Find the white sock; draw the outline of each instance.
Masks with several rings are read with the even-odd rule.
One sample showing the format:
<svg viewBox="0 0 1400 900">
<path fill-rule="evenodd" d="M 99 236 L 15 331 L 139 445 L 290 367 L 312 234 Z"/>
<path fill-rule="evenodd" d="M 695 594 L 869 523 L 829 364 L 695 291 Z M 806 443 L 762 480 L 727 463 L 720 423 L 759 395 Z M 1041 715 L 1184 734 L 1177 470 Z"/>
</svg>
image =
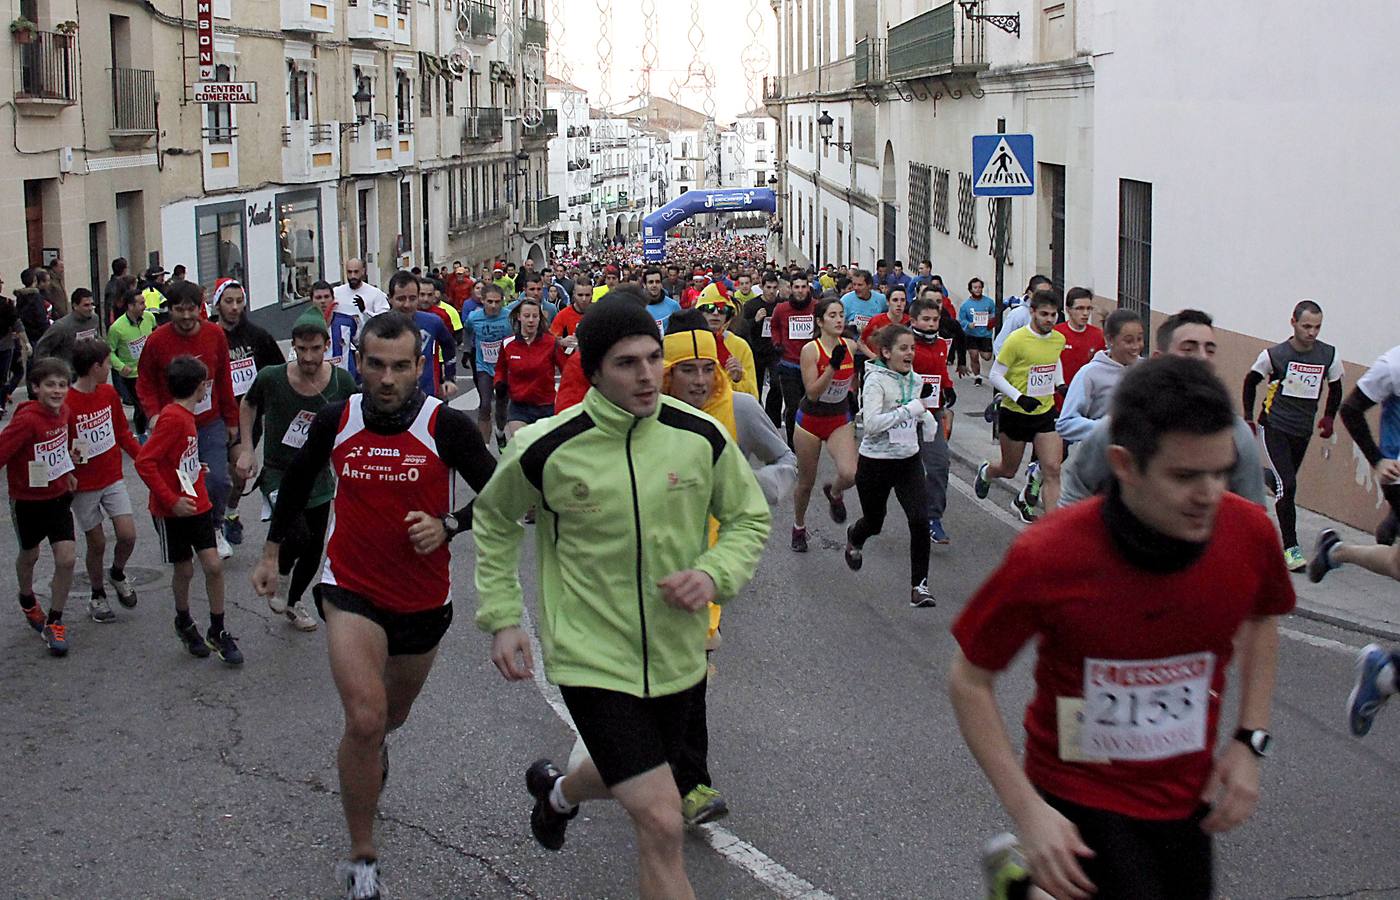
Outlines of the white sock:
<svg viewBox="0 0 1400 900">
<path fill-rule="evenodd" d="M 554 811 L 561 814 L 566 814 L 572 811 L 575 807 L 569 804 L 564 795 L 562 787 L 565 778 L 561 775 L 555 782 L 549 797 L 550 804 Z"/>
<path fill-rule="evenodd" d="M 1379 691 L 1384 695 L 1391 695 L 1400 692 L 1397 686 L 1397 676 L 1396 667 L 1393 660 L 1384 664 L 1377 672 L 1375 679 L 1375 683 Z"/>
</svg>

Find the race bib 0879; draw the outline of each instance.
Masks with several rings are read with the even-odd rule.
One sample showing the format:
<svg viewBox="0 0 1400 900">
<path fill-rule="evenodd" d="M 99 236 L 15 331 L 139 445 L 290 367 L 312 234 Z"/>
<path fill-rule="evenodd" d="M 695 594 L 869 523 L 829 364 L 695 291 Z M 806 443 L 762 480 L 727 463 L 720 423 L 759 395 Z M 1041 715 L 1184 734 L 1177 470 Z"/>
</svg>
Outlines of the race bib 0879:
<svg viewBox="0 0 1400 900">
<path fill-rule="evenodd" d="M 1205 652 L 1152 660 L 1128 660 L 1084 659 L 1082 717 L 1079 733 L 1079 749 L 1086 757 L 1133 761 L 1159 760 L 1202 751 L 1206 746 L 1206 728 L 1215 658 L 1213 653 Z"/>
<path fill-rule="evenodd" d="M 1055 371 L 1057 367 L 1053 364 L 1031 366 L 1028 372 L 1026 394 L 1034 398 L 1044 398 L 1053 395 L 1054 391 Z"/>
</svg>

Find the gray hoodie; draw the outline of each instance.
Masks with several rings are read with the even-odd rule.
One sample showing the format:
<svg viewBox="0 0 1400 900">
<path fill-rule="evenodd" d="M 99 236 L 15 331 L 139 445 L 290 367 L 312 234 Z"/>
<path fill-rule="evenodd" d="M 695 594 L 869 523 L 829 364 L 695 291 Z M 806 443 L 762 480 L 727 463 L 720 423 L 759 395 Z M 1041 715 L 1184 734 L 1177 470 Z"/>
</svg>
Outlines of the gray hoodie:
<svg viewBox="0 0 1400 900">
<path fill-rule="evenodd" d="M 34 349 L 34 358 L 57 357 L 72 365 L 73 353 L 77 341 L 89 338 L 99 338 L 103 336 L 98 317 L 94 315 L 80 319 L 75 311 L 56 321 L 46 330 Z"/>
<path fill-rule="evenodd" d="M 1082 367 L 1072 380 L 1064 401 L 1061 413 L 1056 422 L 1056 430 L 1066 442 L 1081 442 L 1090 435 L 1096 422 L 1108 414 L 1112 394 L 1127 367 L 1113 360 L 1106 351 L 1098 351 L 1088 364 Z"/>
</svg>

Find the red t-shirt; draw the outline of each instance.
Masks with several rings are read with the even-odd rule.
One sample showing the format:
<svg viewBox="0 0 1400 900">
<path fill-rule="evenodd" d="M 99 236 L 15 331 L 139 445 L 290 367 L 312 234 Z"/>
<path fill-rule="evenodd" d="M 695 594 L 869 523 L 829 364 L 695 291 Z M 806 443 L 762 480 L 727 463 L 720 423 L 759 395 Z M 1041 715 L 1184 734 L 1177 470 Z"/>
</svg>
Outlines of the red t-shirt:
<svg viewBox="0 0 1400 900">
<path fill-rule="evenodd" d="M 581 403 L 591 386 L 582 369 L 580 353 L 574 352 L 567 355 L 555 398 L 554 405 L 555 413 L 558 414 L 573 406 Z"/>
<path fill-rule="evenodd" d="M 899 324 L 907 326 L 911 323 L 907 314 L 902 322 L 893 323 L 888 313 L 880 313 L 870 319 L 860 334 L 860 343 L 875 349 L 871 343 L 872 338 L 878 331 L 891 324 Z"/>
<path fill-rule="evenodd" d="M 968 603 L 951 630 L 970 663 L 991 671 L 1003 671 L 1031 638 L 1036 638 L 1035 695 L 1025 713 L 1027 776 L 1039 789 L 1072 802 L 1140 819 L 1164 820 L 1188 817 L 1197 807 L 1211 766 L 1225 677 L 1237 632 L 1247 617 L 1284 615 L 1294 607 L 1295 597 L 1275 528 L 1262 508 L 1228 493 L 1218 510 L 1213 537 L 1200 559 L 1183 571 L 1158 576 L 1133 566 L 1116 550 L 1103 519 L 1101 496 L 1056 512 L 1015 539 L 1003 562 Z M 1096 757 L 1115 756 L 1109 761 L 1063 761 L 1057 711 L 1091 692 L 1077 727 L 1072 707 L 1065 716 L 1082 738 L 1064 742 L 1075 751 L 1094 746 Z"/>
<path fill-rule="evenodd" d="M 1066 342 L 1060 358 L 1065 384 L 1069 385 L 1079 370 L 1089 362 L 1098 351 L 1106 349 L 1105 335 L 1101 329 L 1089 324 L 1083 332 L 1075 332 L 1066 321 L 1056 325 L 1054 329 L 1065 337 Z"/>
<path fill-rule="evenodd" d="M 550 333 L 558 337 L 566 337 L 575 334 L 583 314 L 571 303 L 556 314 L 549 328 Z"/>
<path fill-rule="evenodd" d="M 83 448 L 85 460 L 76 466 L 77 492 L 102 490 L 123 478 L 122 451 L 134 460 L 140 452 L 141 446 L 132 433 L 123 409 L 120 397 L 111 384 L 98 384 L 92 393 L 84 393 L 75 386 L 70 389 L 66 402 L 73 414 L 77 444 Z"/>
<path fill-rule="evenodd" d="M 213 508 L 207 493 L 204 469 L 200 462 L 195 415 L 179 403 L 171 403 L 161 410 L 155 427 L 136 458 L 135 469 L 149 489 L 149 508 L 153 516 L 160 518 L 174 518 L 173 507 L 181 497 L 193 499 L 197 516 Z"/>
<path fill-rule="evenodd" d="M 771 339 L 775 347 L 779 349 L 782 361 L 795 365 L 800 365 L 801 350 L 808 342 L 816 337 L 819 331 L 815 318 L 815 303 L 810 300 L 800 310 L 787 301 L 778 304 L 772 315 Z"/>
<path fill-rule="evenodd" d="M 187 337 L 175 330 L 172 324 L 168 323 L 155 329 L 148 339 L 138 362 L 137 394 L 148 416 L 154 417 L 175 400 L 168 391 L 165 374 L 169 362 L 181 355 L 196 356 L 206 365 L 212 382 L 206 400 L 196 413 L 197 426 L 202 427 L 221 418 L 230 429 L 239 427 L 239 407 L 232 386 L 228 343 L 223 328 L 203 322 L 193 336 Z"/>
<path fill-rule="evenodd" d="M 36 401 L 25 401 L 17 406 L 10 421 L 0 433 L 0 465 L 6 465 L 10 499 L 31 501 L 53 499 L 70 493 L 66 477 L 75 470 L 70 445 L 73 437 L 72 414 L 66 402 L 56 413 Z M 48 479 L 43 486 L 30 487 L 30 463 L 41 462 L 46 463 Z"/>
<path fill-rule="evenodd" d="M 445 280 L 448 301 L 459 311 L 464 303 L 471 295 L 474 285 L 473 280 L 464 272 L 455 272 L 448 274 Z"/>
<path fill-rule="evenodd" d="M 537 335 L 534 341 L 528 343 L 518 336 L 508 338 L 502 348 L 495 370 L 495 384 L 507 384 L 510 399 L 515 403 L 535 406 L 552 405 L 555 401 L 555 374 L 565 368 L 565 353 L 552 334 L 544 333 Z"/>
</svg>

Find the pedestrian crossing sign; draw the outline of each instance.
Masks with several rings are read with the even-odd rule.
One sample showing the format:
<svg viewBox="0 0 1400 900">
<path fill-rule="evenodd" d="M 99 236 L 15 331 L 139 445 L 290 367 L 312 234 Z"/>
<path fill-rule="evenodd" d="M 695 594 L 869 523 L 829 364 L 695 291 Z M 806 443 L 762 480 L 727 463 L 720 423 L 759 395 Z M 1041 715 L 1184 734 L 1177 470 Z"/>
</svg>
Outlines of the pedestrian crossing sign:
<svg viewBox="0 0 1400 900">
<path fill-rule="evenodd" d="M 972 148 L 974 181 L 972 192 L 975 197 L 994 197 L 1027 196 L 1034 194 L 1034 139 L 1032 134 L 991 134 L 972 136 Z"/>
</svg>

